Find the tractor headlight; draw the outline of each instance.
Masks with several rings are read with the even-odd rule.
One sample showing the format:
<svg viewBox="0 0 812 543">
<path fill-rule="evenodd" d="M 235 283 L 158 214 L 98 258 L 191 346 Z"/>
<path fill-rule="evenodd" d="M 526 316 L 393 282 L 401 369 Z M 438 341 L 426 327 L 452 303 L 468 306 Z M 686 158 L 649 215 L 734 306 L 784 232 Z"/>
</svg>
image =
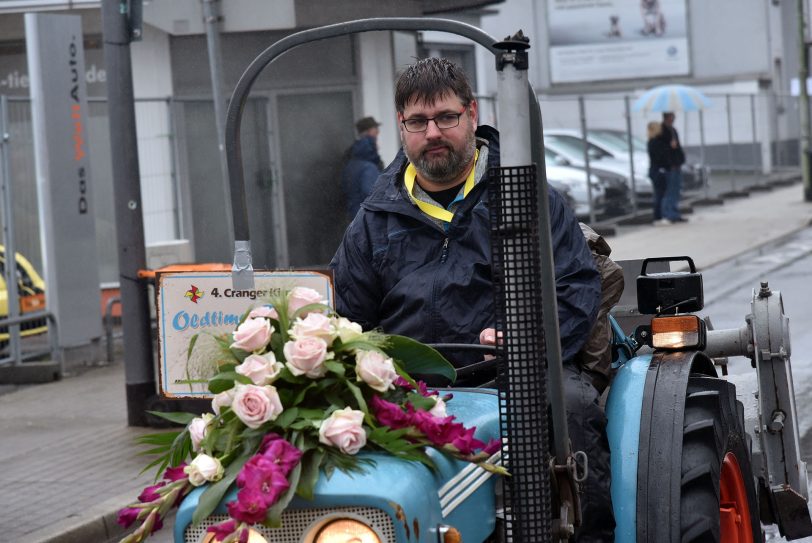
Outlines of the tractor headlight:
<svg viewBox="0 0 812 543">
<path fill-rule="evenodd" d="M 374 530 L 362 521 L 352 518 L 341 517 L 331 519 L 313 529 L 313 536 L 305 539 L 314 543 L 381 543 L 381 540 Z"/>
<path fill-rule="evenodd" d="M 694 315 L 677 315 L 679 316 L 656 317 L 651 320 L 651 346 L 658 349 L 678 350 L 683 349 L 703 349 L 705 345 L 706 332 L 704 322 L 698 317 Z"/>
</svg>

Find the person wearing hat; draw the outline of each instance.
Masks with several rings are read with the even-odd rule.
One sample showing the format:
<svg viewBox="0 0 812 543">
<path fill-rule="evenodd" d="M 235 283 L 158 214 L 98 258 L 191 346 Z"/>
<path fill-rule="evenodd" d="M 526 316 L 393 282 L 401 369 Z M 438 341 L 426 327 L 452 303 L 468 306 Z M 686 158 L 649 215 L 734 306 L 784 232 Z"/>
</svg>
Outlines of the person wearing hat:
<svg viewBox="0 0 812 543">
<path fill-rule="evenodd" d="M 380 124 L 372 116 L 360 118 L 355 124 L 358 135 L 357 139 L 345 154 L 345 162 L 342 172 L 341 182 L 346 199 L 347 214 L 351 220 L 357 213 L 361 204 L 371 192 L 374 184 L 383 168 L 377 146 L 377 137 L 380 131 Z"/>
</svg>

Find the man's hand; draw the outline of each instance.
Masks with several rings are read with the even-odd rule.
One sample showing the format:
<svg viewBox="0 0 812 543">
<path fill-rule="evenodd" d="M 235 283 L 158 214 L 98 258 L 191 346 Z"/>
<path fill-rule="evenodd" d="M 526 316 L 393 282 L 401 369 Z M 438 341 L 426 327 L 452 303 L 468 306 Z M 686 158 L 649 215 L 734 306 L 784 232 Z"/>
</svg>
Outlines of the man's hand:
<svg viewBox="0 0 812 543">
<path fill-rule="evenodd" d="M 497 338 L 500 340 L 502 339 L 503 335 L 501 331 L 497 333 L 494 328 L 485 328 L 480 334 L 479 338 L 480 344 L 485 345 L 490 345 L 495 346 Z"/>
</svg>

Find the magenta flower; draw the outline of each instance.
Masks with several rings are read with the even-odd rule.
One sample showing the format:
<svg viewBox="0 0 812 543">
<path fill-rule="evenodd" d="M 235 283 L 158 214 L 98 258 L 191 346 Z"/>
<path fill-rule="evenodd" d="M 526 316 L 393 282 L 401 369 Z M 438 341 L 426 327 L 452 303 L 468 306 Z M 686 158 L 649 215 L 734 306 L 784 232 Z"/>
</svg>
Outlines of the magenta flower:
<svg viewBox="0 0 812 543">
<path fill-rule="evenodd" d="M 255 455 L 244 465 L 239 474 L 237 480 L 238 487 L 259 491 L 264 497 L 267 508 L 278 500 L 279 496 L 289 488 L 289 483 L 283 470 L 274 460 L 266 456 Z"/>
<path fill-rule="evenodd" d="M 476 428 L 472 427 L 473 428 L 463 428 L 463 431 L 450 442 L 460 453 L 465 455 L 472 454 L 478 449 L 482 449 L 486 446 L 485 443 L 475 438 L 474 435 Z"/>
<path fill-rule="evenodd" d="M 267 512 L 268 506 L 265 501 L 265 496 L 260 490 L 248 487 L 238 491 L 237 501 L 228 502 L 227 507 L 229 515 L 236 520 L 253 524 L 260 522 L 265 518 Z"/>
<path fill-rule="evenodd" d="M 171 467 L 167 468 L 163 476 L 163 478 L 173 482 L 179 480 L 187 478 L 187 474 L 183 471 L 187 463 L 182 463 L 176 467 Z"/>
<path fill-rule="evenodd" d="M 118 511 L 117 516 L 117 523 L 125 528 L 129 528 L 137 519 L 138 521 L 138 516 L 143 509 L 130 507 L 126 507 Z"/>
<path fill-rule="evenodd" d="M 161 498 L 161 494 L 156 491 L 161 487 L 165 486 L 165 482 L 160 482 L 155 485 L 150 486 L 146 487 L 138 497 L 138 500 L 143 503 L 151 502 Z"/>
<path fill-rule="evenodd" d="M 491 439 L 485 446 L 483 450 L 486 454 L 491 455 L 495 454 L 497 451 L 501 450 L 501 441 L 498 439 Z"/>
<path fill-rule="evenodd" d="M 269 442 L 267 447 L 262 454 L 263 457 L 270 459 L 280 467 L 285 477 L 299 462 L 303 453 L 299 449 L 282 439 Z"/>
<path fill-rule="evenodd" d="M 211 526 L 206 531 L 215 534 L 215 541 L 221 541 L 231 534 L 236 530 L 237 526 L 237 521 L 231 519 L 222 523 Z"/>
<path fill-rule="evenodd" d="M 404 412 L 400 406 L 394 403 L 384 400 L 376 395 L 371 398 L 370 405 L 379 423 L 393 429 L 397 429 L 409 427 L 413 424 L 411 414 Z"/>
</svg>

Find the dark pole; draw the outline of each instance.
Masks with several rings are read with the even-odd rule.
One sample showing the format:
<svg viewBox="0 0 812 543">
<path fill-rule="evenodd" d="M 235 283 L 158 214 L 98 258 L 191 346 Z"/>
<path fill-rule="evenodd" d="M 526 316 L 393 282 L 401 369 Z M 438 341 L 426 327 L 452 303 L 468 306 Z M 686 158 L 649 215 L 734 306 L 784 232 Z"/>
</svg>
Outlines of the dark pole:
<svg viewBox="0 0 812 543">
<path fill-rule="evenodd" d="M 147 426 L 146 404 L 148 399 L 155 396 L 156 386 L 153 364 L 150 318 L 146 284 L 138 280 L 137 271 L 145 267 L 146 261 L 136 131 L 130 47 L 129 3 L 125 0 L 102 0 L 104 57 L 107 73 L 108 109 L 114 193 L 114 204 L 117 232 L 119 276 L 122 306 L 122 317 L 128 422 L 129 426 Z"/>
</svg>

